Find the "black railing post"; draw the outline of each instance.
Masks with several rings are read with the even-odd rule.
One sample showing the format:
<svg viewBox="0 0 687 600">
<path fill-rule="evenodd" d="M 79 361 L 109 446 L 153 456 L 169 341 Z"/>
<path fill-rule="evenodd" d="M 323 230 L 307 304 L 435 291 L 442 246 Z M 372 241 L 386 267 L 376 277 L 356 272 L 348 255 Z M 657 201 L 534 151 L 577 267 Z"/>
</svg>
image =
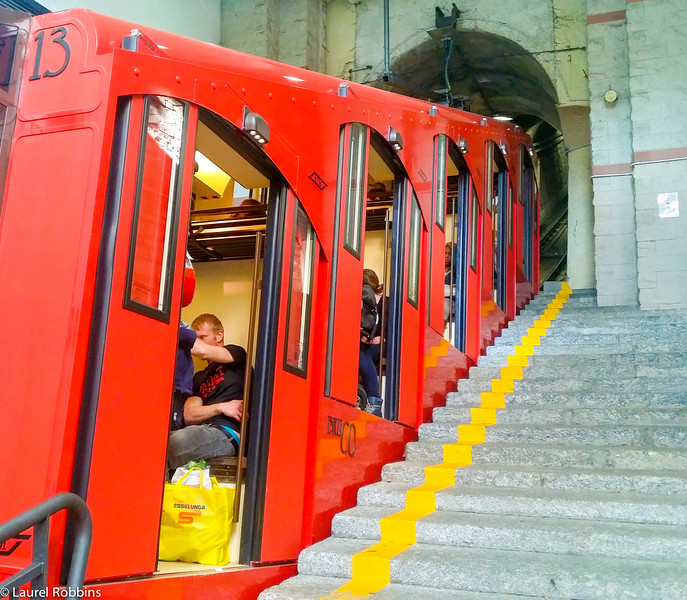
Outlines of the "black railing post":
<svg viewBox="0 0 687 600">
<path fill-rule="evenodd" d="M 0 589 L 8 591 L 11 597 L 16 596 L 18 589 L 29 582 L 32 589 L 45 589 L 47 584 L 49 527 L 49 517 L 66 508 L 74 516 L 75 540 L 67 582 L 67 589 L 76 591 L 82 587 L 89 554 L 92 534 L 92 523 L 89 509 L 83 499 L 73 493 L 61 493 L 26 511 L 0 526 L 0 543 L 16 537 L 29 528 L 34 527 L 32 563 L 4 581 L 0 583 Z"/>
</svg>

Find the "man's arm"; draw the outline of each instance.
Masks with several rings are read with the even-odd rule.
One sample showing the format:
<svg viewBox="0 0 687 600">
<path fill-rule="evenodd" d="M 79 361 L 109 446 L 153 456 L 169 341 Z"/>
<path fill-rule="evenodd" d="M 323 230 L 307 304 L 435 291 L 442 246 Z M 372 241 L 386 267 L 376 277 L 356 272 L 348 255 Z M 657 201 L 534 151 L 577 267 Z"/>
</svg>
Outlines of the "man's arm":
<svg viewBox="0 0 687 600">
<path fill-rule="evenodd" d="M 243 400 L 234 400 L 207 405 L 203 405 L 202 399 L 197 396 L 191 396 L 186 401 L 184 405 L 184 420 L 187 425 L 197 425 L 202 424 L 211 418 L 222 414 L 235 420 L 240 421 L 242 416 Z"/>
<path fill-rule="evenodd" d="M 223 346 L 210 345 L 198 339 L 196 339 L 191 350 L 192 355 L 210 362 L 216 362 L 226 364 L 234 362 L 234 356 Z"/>
</svg>

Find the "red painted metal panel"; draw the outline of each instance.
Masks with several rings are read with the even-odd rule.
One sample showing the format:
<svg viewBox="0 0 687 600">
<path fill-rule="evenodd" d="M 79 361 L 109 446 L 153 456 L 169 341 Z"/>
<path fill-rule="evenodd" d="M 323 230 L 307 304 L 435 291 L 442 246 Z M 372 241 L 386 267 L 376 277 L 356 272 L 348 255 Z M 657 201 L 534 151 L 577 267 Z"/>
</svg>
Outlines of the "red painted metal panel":
<svg viewBox="0 0 687 600">
<path fill-rule="evenodd" d="M 361 256 L 356 256 L 345 247 L 346 214 L 348 203 L 353 200 L 348 195 L 347 175 L 350 159 L 349 153 L 351 129 L 347 126 L 344 137 L 342 182 L 338 183 L 341 187 L 338 256 L 337 262 L 334 266 L 336 279 L 335 288 L 333 345 L 331 357 L 331 378 L 330 397 L 355 406 L 357 399 L 357 378 L 359 358 L 360 332 L 360 320 L 362 296 L 362 275 L 363 267 L 362 254 L 364 246 L 364 226 L 360 242 Z M 367 182 L 367 161 L 364 170 L 363 181 Z M 369 129 L 365 145 L 366 149 L 369 145 Z M 365 203 L 362 207 L 364 219 Z"/>
<path fill-rule="evenodd" d="M 156 567 L 159 521 L 164 476 L 166 447 L 177 336 L 193 162 L 193 143 L 186 148 L 184 179 L 182 185 L 179 226 L 171 235 L 177 237 L 175 255 L 170 257 L 174 273 L 171 314 L 169 323 L 123 308 L 137 173 L 142 98 L 132 102 L 132 124 L 127 144 L 127 162 L 124 176 L 106 340 L 91 460 L 87 501 L 93 517 L 93 540 L 87 573 L 88 580 L 154 572 Z M 150 160 L 163 161 L 162 149 L 148 139 L 146 156 Z M 187 139 L 195 140 L 195 111 L 192 111 Z M 117 544 L 112 544 L 112 523 L 118 523 Z"/>
<path fill-rule="evenodd" d="M 219 571 L 211 570 L 196 572 L 188 572 L 94 585 L 88 585 L 85 589 L 92 593 L 100 592 L 98 597 L 110 600 L 158 600 L 163 599 L 206 600 L 210 597 L 214 600 L 256 600 L 261 591 L 271 586 L 276 585 L 297 573 L 296 564 L 285 565 L 235 568 Z"/>
<path fill-rule="evenodd" d="M 82 324 L 89 319 L 88 297 L 91 293 L 87 275 L 89 259 L 94 259 L 91 237 L 94 226 L 93 174 L 82 167 L 98 160 L 99 130 L 92 124 L 64 131 L 56 129 L 35 135 L 21 135 L 14 143 L 11 175 L 6 193 L 0 237 L 0 280 L 3 289 L 0 327 L 14 338 L 0 359 L 0 375 L 6 382 L 14 382 L 14 389 L 4 404 L 4 415 L 0 423 L 0 438 L 6 451 L 0 518 L 3 522 L 61 491 L 68 491 L 73 457 L 73 448 L 81 386 L 80 372 L 83 367 L 86 347 Z M 24 544 L 21 551 L 1 563 L 11 565 L 28 557 L 29 545 Z"/>
<path fill-rule="evenodd" d="M 294 264 L 300 261 L 291 248 L 297 202 L 290 192 L 284 232 L 285 241 L 280 308 L 280 317 L 277 335 L 277 351 L 270 435 L 270 444 L 265 501 L 261 562 L 272 562 L 296 559 L 301 547 L 306 487 L 308 446 L 309 416 L 314 410 L 313 393 L 313 362 L 323 355 L 324 337 L 312 335 L 313 319 L 309 324 L 309 330 L 304 337 L 309 341 L 307 377 L 290 372 L 284 366 L 285 356 L 283 350 L 289 324 L 286 319 L 289 274 Z M 321 272 L 319 265 L 315 263 L 312 290 L 317 290 L 321 284 L 317 279 Z M 321 254 L 316 243 L 313 260 L 317 261 Z"/>
<path fill-rule="evenodd" d="M 355 408 L 328 398 L 323 398 L 320 403 L 316 434 L 316 446 L 314 456 L 314 490 L 312 543 L 330 535 L 332 518 L 337 512 L 355 506 L 357 491 L 361 486 L 379 481 L 383 464 L 401 459 L 407 442 L 417 440 L 417 434 L 414 430 L 370 415 Z"/>
</svg>

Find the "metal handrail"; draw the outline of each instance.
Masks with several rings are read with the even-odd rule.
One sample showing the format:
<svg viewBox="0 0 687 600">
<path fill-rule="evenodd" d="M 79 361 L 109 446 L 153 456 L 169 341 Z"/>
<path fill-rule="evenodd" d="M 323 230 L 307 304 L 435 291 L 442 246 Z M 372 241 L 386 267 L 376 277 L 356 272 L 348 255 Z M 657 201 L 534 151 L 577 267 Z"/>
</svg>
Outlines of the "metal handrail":
<svg viewBox="0 0 687 600">
<path fill-rule="evenodd" d="M 75 539 L 67 582 L 67 589 L 75 591 L 82 588 L 90 549 L 92 534 L 92 522 L 89 509 L 82 498 L 72 493 L 61 493 L 13 518 L 0 526 L 0 543 L 16 537 L 29 528 L 34 527 L 32 563 L 7 579 L 0 583 L 0 589 L 7 590 L 12 598 L 24 584 L 29 583 L 37 589 L 45 589 L 47 582 L 48 560 L 49 517 L 66 508 L 74 514 Z"/>
<path fill-rule="evenodd" d="M 240 427 L 239 445 L 237 458 L 236 489 L 233 508 L 233 522 L 238 522 L 240 513 L 241 501 L 241 486 L 243 478 L 243 469 L 245 450 L 245 439 L 249 409 L 252 374 L 251 366 L 253 352 L 255 324 L 257 317 L 257 294 L 259 283 L 259 263 L 262 245 L 262 232 L 255 232 L 255 250 L 250 310 L 249 323 L 249 333 L 246 351 L 246 366 L 244 374 L 243 406 Z"/>
</svg>

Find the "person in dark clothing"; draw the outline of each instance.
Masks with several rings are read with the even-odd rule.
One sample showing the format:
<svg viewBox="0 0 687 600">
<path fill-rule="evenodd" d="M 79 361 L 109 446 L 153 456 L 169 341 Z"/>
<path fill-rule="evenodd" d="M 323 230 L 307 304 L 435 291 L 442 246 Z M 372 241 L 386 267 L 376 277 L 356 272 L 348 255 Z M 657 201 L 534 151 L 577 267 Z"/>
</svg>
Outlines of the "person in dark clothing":
<svg viewBox="0 0 687 600">
<path fill-rule="evenodd" d="M 182 321 L 180 324 L 175 369 L 171 424 L 171 431 L 182 429 L 185 425 L 183 415 L 183 411 L 186 399 L 190 397 L 193 393 L 194 366 L 191 353 L 194 346 L 197 340 L 197 334 L 192 328 Z"/>
<path fill-rule="evenodd" d="M 361 326 L 361 336 L 359 366 L 359 373 L 362 379 L 362 384 L 367 396 L 368 405 L 365 411 L 380 417 L 382 413 L 382 401 L 377 370 L 381 353 L 382 340 L 385 333 L 382 329 L 381 317 L 382 313 L 382 297 L 383 287 L 380 283 L 377 274 L 371 269 L 363 269 L 363 304 L 366 300 L 366 295 L 372 295 L 371 300 L 376 303 L 377 322 L 370 335 L 364 332 Z"/>
<path fill-rule="evenodd" d="M 210 363 L 193 377 L 193 393 L 184 404 L 183 415 L 186 426 L 170 434 L 167 457 L 169 467 L 173 469 L 186 464 L 189 460 L 222 456 L 233 456 L 237 453 L 243 406 L 243 387 L 246 364 L 246 350 L 234 344 L 224 345 L 224 329 L 219 319 L 214 315 L 207 313 L 196 318 L 191 326 L 198 336 L 191 352 Z"/>
</svg>

